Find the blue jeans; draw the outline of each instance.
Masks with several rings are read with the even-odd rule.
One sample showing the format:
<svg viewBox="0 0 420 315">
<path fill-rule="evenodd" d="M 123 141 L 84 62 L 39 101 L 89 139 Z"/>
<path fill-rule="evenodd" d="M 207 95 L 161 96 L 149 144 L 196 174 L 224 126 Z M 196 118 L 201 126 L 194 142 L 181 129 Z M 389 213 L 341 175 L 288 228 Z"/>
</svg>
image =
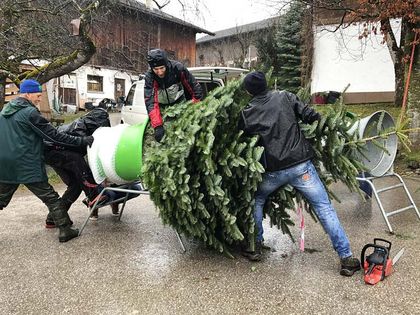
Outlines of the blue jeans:
<svg viewBox="0 0 420 315">
<path fill-rule="evenodd" d="M 268 172 L 263 175 L 263 179 L 259 186 L 255 196 L 255 208 L 254 217 L 257 230 L 257 241 L 263 241 L 263 227 L 262 225 L 264 205 L 269 195 L 283 185 L 289 184 L 299 191 L 313 207 L 324 229 L 329 236 L 333 246 L 341 259 L 352 255 L 349 242 L 345 232 L 339 221 L 336 212 L 331 203 L 325 188 L 318 175 L 314 166 L 311 161 L 307 161 L 289 168 L 273 172 Z"/>
<path fill-rule="evenodd" d="M 122 192 L 119 192 L 108 190 L 103 194 L 106 194 L 108 197 L 108 201 L 111 201 L 116 200 L 122 198 L 126 196 L 126 193 Z M 140 191 L 141 189 L 142 188 L 138 185 L 133 185 L 128 187 L 128 189 L 132 190 L 136 190 Z M 130 193 L 129 192 L 127 199 L 128 200 L 132 199 L 139 196 L 138 194 Z M 123 201 L 119 202 L 122 203 Z"/>
</svg>

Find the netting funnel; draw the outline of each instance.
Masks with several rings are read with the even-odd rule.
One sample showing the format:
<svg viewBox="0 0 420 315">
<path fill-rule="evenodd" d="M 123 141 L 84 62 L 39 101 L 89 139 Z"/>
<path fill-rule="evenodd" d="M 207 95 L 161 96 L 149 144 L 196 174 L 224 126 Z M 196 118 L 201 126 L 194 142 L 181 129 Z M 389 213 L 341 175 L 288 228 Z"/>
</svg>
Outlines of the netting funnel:
<svg viewBox="0 0 420 315">
<path fill-rule="evenodd" d="M 148 122 L 147 120 L 141 124 L 131 126 L 126 124 L 123 124 L 112 127 L 104 127 L 100 128 L 93 133 L 94 141 L 92 147 L 88 149 L 88 161 L 96 183 L 102 183 L 106 178 L 110 183 L 123 184 L 136 180 L 140 180 L 143 163 L 142 159 L 143 153 L 143 139 Z"/>
<path fill-rule="evenodd" d="M 373 143 L 373 141 L 367 141 L 362 154 L 359 155 L 361 163 L 367 168 L 367 172 L 376 177 L 382 176 L 390 170 L 395 160 L 397 149 L 397 143 L 398 143 L 396 134 L 395 133 L 383 138 L 377 138 L 374 140 L 387 150 L 385 150 Z M 358 136 L 362 139 L 373 137 L 388 130 L 392 130 L 396 127 L 394 121 L 391 115 L 385 111 L 378 111 L 369 116 L 361 119 L 353 125 L 349 132 L 350 133 L 358 132 Z"/>
</svg>

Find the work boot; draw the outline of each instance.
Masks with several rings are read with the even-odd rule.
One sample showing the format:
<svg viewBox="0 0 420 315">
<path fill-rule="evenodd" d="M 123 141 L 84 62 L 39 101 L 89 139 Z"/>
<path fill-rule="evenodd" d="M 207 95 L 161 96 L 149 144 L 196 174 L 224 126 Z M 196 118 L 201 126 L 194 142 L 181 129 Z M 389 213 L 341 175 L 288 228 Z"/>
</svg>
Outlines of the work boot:
<svg viewBox="0 0 420 315">
<path fill-rule="evenodd" d="M 341 262 L 341 266 L 340 275 L 345 276 L 351 276 L 357 271 L 361 269 L 360 262 L 358 259 L 351 256 L 349 256 L 349 257 L 341 259 L 340 262 Z"/>
<path fill-rule="evenodd" d="M 59 242 L 66 242 L 78 236 L 79 231 L 76 229 L 72 229 L 70 224 L 71 222 L 68 215 L 64 205 L 63 204 L 61 205 L 63 206 L 54 208 L 50 213 L 51 213 L 53 220 L 58 228 L 59 228 Z"/>
<path fill-rule="evenodd" d="M 248 249 L 246 249 L 242 251 L 242 255 L 247 258 L 251 261 L 260 261 L 262 258 L 262 246 L 263 246 L 261 241 L 257 241 L 255 245 L 255 251 L 251 251 Z"/>
</svg>

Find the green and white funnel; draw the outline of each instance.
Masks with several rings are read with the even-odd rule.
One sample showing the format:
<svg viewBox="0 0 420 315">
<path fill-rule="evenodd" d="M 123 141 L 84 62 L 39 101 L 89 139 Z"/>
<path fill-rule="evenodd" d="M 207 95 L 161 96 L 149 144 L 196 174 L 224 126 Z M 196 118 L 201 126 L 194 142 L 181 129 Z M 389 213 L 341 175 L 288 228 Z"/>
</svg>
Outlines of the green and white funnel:
<svg viewBox="0 0 420 315">
<path fill-rule="evenodd" d="M 144 123 L 131 126 L 126 124 L 121 124 L 114 127 L 103 127 L 98 129 L 93 133 L 94 141 L 92 145 L 88 150 L 88 162 L 93 174 L 96 183 L 101 183 L 106 179 L 110 182 L 118 184 L 122 184 L 140 179 L 141 177 L 143 146 L 143 138 L 148 122 L 147 120 Z"/>
</svg>

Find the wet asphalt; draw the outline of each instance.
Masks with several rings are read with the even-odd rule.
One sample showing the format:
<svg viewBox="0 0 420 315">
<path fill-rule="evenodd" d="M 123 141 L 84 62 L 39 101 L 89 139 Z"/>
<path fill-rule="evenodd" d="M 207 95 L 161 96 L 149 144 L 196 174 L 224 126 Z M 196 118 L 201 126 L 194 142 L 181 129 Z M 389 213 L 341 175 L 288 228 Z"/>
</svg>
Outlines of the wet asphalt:
<svg viewBox="0 0 420 315">
<path fill-rule="evenodd" d="M 100 208 L 98 221 L 89 221 L 82 235 L 67 243 L 59 243 L 56 230 L 43 228 L 48 209 L 27 190 L 19 190 L 8 207 L 0 212 L 0 314 L 420 314 L 419 296 L 420 290 L 420 221 L 412 209 L 389 218 L 395 234 L 389 234 L 384 220 L 375 201 L 364 202 L 356 193 L 350 193 L 343 184 L 334 184 L 333 189 L 342 202 L 334 202 L 337 212 L 350 240 L 354 254 L 358 257 L 363 246 L 375 237 L 385 238 L 392 242 L 391 257 L 404 247 L 406 251 L 395 267 L 395 273 L 373 287 L 364 284 L 361 271 L 348 278 L 339 275 L 339 261 L 320 225 L 306 215 L 305 252 L 300 251 L 298 245 L 265 222 L 265 240 L 274 250 L 265 252 L 263 262 L 251 263 L 235 251 L 236 259 L 230 259 L 192 240 L 184 239 L 187 251 L 183 253 L 174 231 L 169 227 L 163 226 L 152 202 L 144 195 L 129 201 L 120 221 L 111 215 L 110 207 Z M 383 202 L 388 210 L 404 207 L 407 201 L 401 189 L 384 193 Z M 89 214 L 79 198 L 70 211 L 71 218 L 79 228 Z M 420 176 L 405 179 L 418 207 L 420 199 Z M 291 229 L 297 240 L 301 232 L 297 226 Z M 56 186 L 60 194 L 64 191 L 64 186 Z M 297 215 L 291 216 L 297 224 Z"/>
</svg>

